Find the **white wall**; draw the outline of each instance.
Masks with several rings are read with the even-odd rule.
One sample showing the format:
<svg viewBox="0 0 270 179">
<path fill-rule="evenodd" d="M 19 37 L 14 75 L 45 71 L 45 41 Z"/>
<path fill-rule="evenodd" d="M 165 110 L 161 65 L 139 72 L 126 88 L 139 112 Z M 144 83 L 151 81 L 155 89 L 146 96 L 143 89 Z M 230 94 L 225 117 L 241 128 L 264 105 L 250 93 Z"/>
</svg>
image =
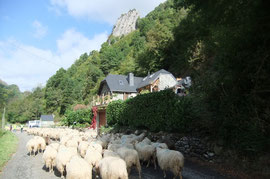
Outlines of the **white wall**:
<svg viewBox="0 0 270 179">
<path fill-rule="evenodd" d="M 137 96 L 138 93 L 130 93 L 128 97 L 129 98 Z"/>
<path fill-rule="evenodd" d="M 54 125 L 54 121 L 41 121 L 41 127 L 48 127 Z"/>
<path fill-rule="evenodd" d="M 176 85 L 177 83 L 176 79 L 170 74 L 160 74 L 159 80 L 160 78 L 159 87 L 158 85 L 159 89 L 160 90 L 164 90 L 164 89 L 172 87 Z"/>
<path fill-rule="evenodd" d="M 124 97 L 123 93 L 113 93 L 112 96 L 113 94 L 113 99 L 111 100 L 120 100 L 118 99 L 123 100 L 124 98 Z"/>
</svg>

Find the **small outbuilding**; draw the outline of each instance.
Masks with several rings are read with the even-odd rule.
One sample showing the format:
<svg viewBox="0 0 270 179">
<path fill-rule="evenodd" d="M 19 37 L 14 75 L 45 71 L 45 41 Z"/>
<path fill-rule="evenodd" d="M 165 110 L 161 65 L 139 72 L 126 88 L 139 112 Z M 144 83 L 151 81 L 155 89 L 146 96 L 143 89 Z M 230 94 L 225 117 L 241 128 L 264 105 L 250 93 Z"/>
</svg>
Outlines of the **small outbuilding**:
<svg viewBox="0 0 270 179">
<path fill-rule="evenodd" d="M 52 114 L 50 115 L 41 115 L 40 120 L 40 126 L 43 127 L 49 127 L 55 124 L 54 121 L 54 115 Z"/>
</svg>

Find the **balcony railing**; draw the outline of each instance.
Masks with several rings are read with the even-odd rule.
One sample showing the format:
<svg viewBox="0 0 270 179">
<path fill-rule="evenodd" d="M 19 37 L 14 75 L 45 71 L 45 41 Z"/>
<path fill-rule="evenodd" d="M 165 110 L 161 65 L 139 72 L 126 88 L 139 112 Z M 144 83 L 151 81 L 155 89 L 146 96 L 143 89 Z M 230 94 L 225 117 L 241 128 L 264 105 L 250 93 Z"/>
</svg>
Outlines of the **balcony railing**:
<svg viewBox="0 0 270 179">
<path fill-rule="evenodd" d="M 112 101 L 114 100 L 112 98 L 114 97 L 111 95 L 102 95 L 100 96 L 96 95 L 98 96 L 93 96 L 92 105 L 92 106 L 107 105 Z"/>
</svg>

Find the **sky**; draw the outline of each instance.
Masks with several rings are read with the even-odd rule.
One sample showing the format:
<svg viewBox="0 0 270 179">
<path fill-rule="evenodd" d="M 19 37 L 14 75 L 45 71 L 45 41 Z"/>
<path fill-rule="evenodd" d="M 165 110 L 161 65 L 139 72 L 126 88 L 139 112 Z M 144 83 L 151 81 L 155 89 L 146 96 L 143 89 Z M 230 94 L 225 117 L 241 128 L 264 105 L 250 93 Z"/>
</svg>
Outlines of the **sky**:
<svg viewBox="0 0 270 179">
<path fill-rule="evenodd" d="M 0 79 L 11 85 L 16 84 L 22 92 L 27 91 L 31 91 L 38 86 L 45 86 L 48 79 L 60 68 L 68 69 L 81 54 L 90 52 L 93 50 L 100 50 L 101 44 L 106 41 L 112 30 L 114 24 L 121 15 L 134 8 L 140 13 L 140 17 L 143 17 L 165 0 L 0 0 Z"/>
</svg>

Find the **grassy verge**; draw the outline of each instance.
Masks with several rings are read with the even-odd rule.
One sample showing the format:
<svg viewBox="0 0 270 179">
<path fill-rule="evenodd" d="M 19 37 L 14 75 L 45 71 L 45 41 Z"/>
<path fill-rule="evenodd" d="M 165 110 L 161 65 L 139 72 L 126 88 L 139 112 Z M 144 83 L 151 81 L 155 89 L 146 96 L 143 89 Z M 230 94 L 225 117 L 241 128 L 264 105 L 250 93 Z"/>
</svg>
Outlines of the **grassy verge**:
<svg viewBox="0 0 270 179">
<path fill-rule="evenodd" d="M 18 139 L 12 132 L 8 131 L 3 131 L 1 128 L 0 130 L 0 171 L 2 171 L 3 167 L 7 161 L 11 158 L 12 154 L 16 151 L 18 140 Z"/>
</svg>

